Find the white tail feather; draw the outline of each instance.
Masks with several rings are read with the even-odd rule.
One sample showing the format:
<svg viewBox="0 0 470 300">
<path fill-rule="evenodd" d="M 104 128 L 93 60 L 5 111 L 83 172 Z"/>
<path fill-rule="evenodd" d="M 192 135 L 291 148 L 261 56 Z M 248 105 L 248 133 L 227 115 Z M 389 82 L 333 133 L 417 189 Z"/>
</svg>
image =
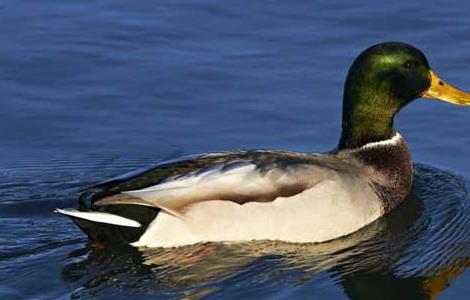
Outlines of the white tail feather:
<svg viewBox="0 0 470 300">
<path fill-rule="evenodd" d="M 139 222 L 126 218 L 116 215 L 104 212 L 95 212 L 97 211 L 84 212 L 73 209 L 61 209 L 57 208 L 54 212 L 66 215 L 73 217 L 79 218 L 95 222 L 110 224 L 122 226 L 135 227 L 141 227 L 141 224 Z"/>
</svg>

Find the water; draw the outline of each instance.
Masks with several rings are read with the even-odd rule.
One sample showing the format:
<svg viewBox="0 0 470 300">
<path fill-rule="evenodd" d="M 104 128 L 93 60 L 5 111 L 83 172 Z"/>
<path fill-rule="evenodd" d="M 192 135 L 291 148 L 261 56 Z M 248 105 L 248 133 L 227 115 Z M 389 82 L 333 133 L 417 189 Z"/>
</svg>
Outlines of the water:
<svg viewBox="0 0 470 300">
<path fill-rule="evenodd" d="M 434 101 L 418 100 L 405 109 L 396 120 L 396 126 L 407 139 L 416 163 L 415 186 L 405 204 L 383 219 L 346 238 L 320 245 L 296 245 L 264 242 L 234 245 L 207 244 L 174 250 L 138 251 L 130 247 L 112 248 L 88 243 L 84 235 L 67 219 L 51 213 L 55 207 L 73 207 L 82 188 L 113 176 L 166 159 L 188 154 L 243 148 L 268 148 L 306 151 L 333 149 L 339 136 L 342 86 L 349 65 L 358 53 L 372 44 L 387 40 L 400 40 L 414 44 L 425 52 L 432 66 L 446 81 L 470 90 L 470 58 L 468 34 L 470 2 L 458 1 L 449 6 L 433 0 L 422 4 L 399 1 L 378 4 L 369 0 L 315 4 L 310 1 L 138 1 L 23 1 L 3 0 L 0 4 L 0 189 L 0 299 L 110 298 L 239 298 L 394 299 L 465 299 L 468 294 L 470 246 L 469 192 L 470 164 L 466 157 L 470 143 L 468 117 L 470 110 Z"/>
</svg>

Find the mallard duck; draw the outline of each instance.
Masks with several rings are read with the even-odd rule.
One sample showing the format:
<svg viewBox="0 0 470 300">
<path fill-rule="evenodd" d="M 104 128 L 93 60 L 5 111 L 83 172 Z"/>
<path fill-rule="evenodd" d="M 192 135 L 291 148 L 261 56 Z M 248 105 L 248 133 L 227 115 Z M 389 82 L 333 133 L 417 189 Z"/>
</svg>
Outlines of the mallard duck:
<svg viewBox="0 0 470 300">
<path fill-rule="evenodd" d="M 138 247 L 173 247 L 205 242 L 230 242 L 256 240 L 275 240 L 300 243 L 328 241 L 354 232 L 382 216 L 404 201 L 410 191 L 413 180 L 412 160 L 405 139 L 393 128 L 394 117 L 404 107 L 418 97 L 438 99 L 459 105 L 470 105 L 470 95 L 444 82 L 430 69 L 427 59 L 420 50 L 408 44 L 397 42 L 386 42 L 369 47 L 357 57 L 350 68 L 344 85 L 342 132 L 337 149 L 327 153 L 303 153 L 284 151 L 256 150 L 202 154 L 160 163 L 150 168 L 115 178 L 89 188 L 79 197 L 80 209 L 57 209 L 56 212 L 69 216 L 91 239 L 101 241 L 124 241 Z"/>
</svg>

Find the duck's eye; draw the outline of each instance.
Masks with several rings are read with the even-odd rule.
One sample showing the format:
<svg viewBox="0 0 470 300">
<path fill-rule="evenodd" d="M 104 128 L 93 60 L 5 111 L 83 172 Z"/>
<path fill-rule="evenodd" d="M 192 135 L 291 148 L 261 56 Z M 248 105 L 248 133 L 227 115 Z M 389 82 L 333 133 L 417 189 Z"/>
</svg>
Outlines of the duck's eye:
<svg viewBox="0 0 470 300">
<path fill-rule="evenodd" d="M 404 68 L 409 69 L 415 68 L 417 64 L 415 63 L 417 62 L 411 61 L 406 61 L 403 65 Z"/>
</svg>

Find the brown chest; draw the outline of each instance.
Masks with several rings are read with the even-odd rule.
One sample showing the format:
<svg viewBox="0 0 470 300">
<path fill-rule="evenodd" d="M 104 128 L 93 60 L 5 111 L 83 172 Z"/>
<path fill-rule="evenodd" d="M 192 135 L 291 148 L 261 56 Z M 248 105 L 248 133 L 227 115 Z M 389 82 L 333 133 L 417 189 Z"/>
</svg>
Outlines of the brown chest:
<svg viewBox="0 0 470 300">
<path fill-rule="evenodd" d="M 413 173 L 411 156 L 405 141 L 400 138 L 396 143 L 392 144 L 378 145 L 371 147 L 365 147 L 354 152 L 353 156 L 358 159 L 363 163 L 373 168 L 375 172 L 379 173 L 384 180 L 371 180 L 370 184 L 372 188 L 381 200 L 383 204 L 384 213 L 389 211 L 403 201 L 409 193 L 411 189 L 413 180 Z"/>
</svg>

